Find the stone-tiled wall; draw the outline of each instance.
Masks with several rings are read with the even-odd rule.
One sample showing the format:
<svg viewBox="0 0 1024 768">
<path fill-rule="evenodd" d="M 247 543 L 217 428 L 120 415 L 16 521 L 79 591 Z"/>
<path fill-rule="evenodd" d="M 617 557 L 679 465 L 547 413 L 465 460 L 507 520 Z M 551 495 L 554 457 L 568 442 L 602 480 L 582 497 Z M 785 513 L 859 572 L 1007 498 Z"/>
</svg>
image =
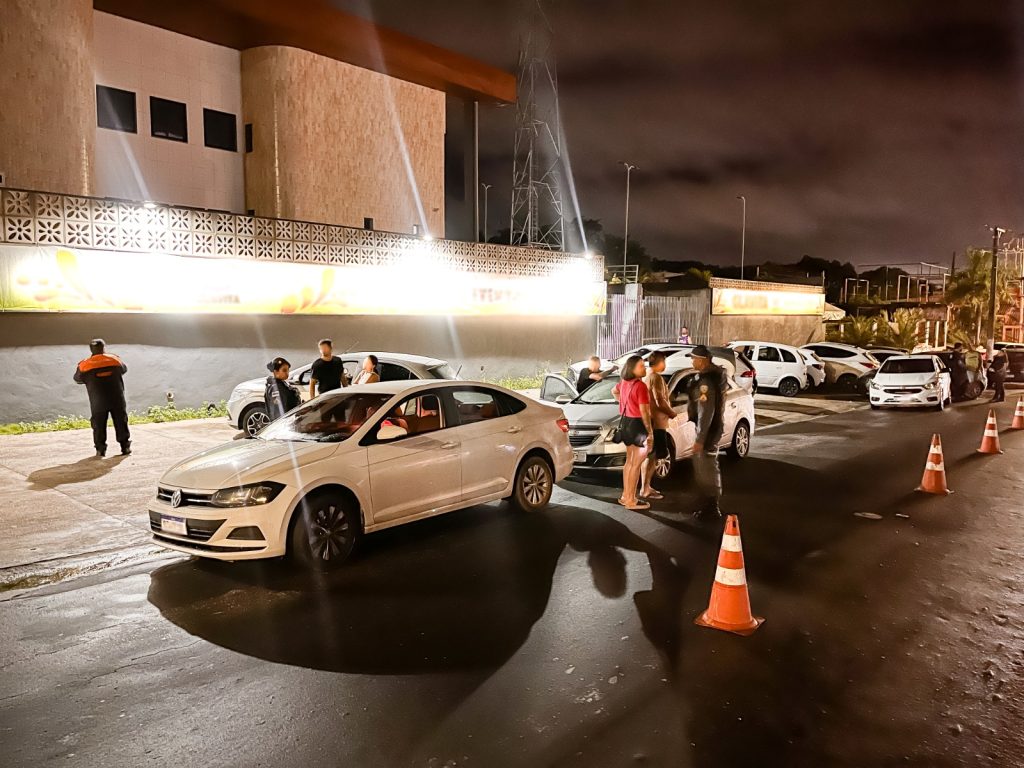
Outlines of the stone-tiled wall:
<svg viewBox="0 0 1024 768">
<path fill-rule="evenodd" d="M 93 0 L 1 0 L 0 5 L 0 172 L 4 173 L 9 186 L 77 194 L 90 194 L 95 123 L 92 48 Z"/>
<path fill-rule="evenodd" d="M 242 147 L 240 59 L 239 51 L 97 11 L 94 24 L 95 82 L 136 93 L 137 134 L 93 127 L 96 134 L 95 193 L 100 196 L 134 200 L 150 200 L 172 204 L 238 212 L 245 212 Z M 187 143 L 151 136 L 150 96 L 185 103 L 187 112 Z M 236 115 L 238 152 L 204 146 L 203 108 L 208 108 Z"/>
<path fill-rule="evenodd" d="M 438 238 L 444 235 L 444 170 L 445 94 L 297 49 L 271 46 L 242 51 L 242 94 L 244 122 L 253 124 L 253 152 L 245 155 L 246 206 L 262 216 L 333 222 L 350 226 L 362 226 L 364 217 L 373 217 L 376 229 L 410 233 L 416 223 Z"/>
</svg>

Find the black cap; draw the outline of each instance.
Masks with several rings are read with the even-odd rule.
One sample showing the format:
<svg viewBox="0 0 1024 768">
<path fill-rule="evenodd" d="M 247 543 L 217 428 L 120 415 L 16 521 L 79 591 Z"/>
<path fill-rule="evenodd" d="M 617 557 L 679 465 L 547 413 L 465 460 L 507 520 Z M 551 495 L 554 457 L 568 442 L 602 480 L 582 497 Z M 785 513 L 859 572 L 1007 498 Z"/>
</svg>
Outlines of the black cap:
<svg viewBox="0 0 1024 768">
<path fill-rule="evenodd" d="M 693 357 L 710 358 L 711 354 L 706 346 L 702 344 L 697 344 L 691 351 L 690 356 Z"/>
</svg>

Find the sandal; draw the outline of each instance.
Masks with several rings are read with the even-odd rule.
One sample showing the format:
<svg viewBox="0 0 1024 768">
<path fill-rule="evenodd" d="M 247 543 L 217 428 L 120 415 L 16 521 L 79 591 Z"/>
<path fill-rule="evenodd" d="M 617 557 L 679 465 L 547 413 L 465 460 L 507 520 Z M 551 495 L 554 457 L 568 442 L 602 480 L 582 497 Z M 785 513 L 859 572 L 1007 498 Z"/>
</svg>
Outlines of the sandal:
<svg viewBox="0 0 1024 768">
<path fill-rule="evenodd" d="M 660 500 L 664 500 L 664 495 L 657 491 L 652 489 L 651 493 L 645 494 L 641 494 L 640 498 L 657 501 Z"/>
<path fill-rule="evenodd" d="M 650 504 L 642 501 L 638 501 L 632 506 L 626 506 L 626 509 L 632 511 L 645 511 L 651 509 Z"/>
</svg>

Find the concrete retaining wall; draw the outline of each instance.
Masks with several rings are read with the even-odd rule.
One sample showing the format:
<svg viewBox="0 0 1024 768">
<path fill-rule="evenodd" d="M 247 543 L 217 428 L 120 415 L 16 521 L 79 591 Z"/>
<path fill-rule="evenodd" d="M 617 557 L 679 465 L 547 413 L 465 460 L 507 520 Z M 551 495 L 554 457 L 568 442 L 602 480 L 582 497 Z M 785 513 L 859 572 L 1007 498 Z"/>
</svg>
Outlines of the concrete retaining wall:
<svg viewBox="0 0 1024 768">
<path fill-rule="evenodd" d="M 129 368 L 126 385 L 130 409 L 138 410 L 166 402 L 166 393 L 173 390 L 176 404 L 184 406 L 226 399 L 239 381 L 266 375 L 265 363 L 275 355 L 285 355 L 295 366 L 314 360 L 318 338 L 333 337 L 337 354 L 347 349 L 382 350 L 435 356 L 462 367 L 462 378 L 500 378 L 508 376 L 529 376 L 546 369 L 564 369 L 567 361 L 581 359 L 595 350 L 597 318 L 590 317 L 550 318 L 524 317 L 233 316 L 110 314 L 9 314 L 0 314 L 0 368 L 6 372 L 0 394 L 0 422 L 41 419 L 63 414 L 87 414 L 86 391 L 71 380 L 76 363 L 88 354 L 87 340 L 103 336 L 111 352 L 123 357 Z"/>
</svg>

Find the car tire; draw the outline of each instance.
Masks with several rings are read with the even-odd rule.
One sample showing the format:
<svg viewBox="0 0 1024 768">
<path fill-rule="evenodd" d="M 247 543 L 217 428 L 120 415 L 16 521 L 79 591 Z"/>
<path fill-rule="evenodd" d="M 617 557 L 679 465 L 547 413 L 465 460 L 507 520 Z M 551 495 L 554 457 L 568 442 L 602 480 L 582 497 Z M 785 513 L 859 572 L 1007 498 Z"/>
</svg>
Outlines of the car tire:
<svg viewBox="0 0 1024 768">
<path fill-rule="evenodd" d="M 362 527 L 356 503 L 337 494 L 328 492 L 313 492 L 303 499 L 296 510 L 290 534 L 289 553 L 293 560 L 306 569 L 316 572 L 323 572 L 334 570 L 349 559 L 362 532 Z"/>
<path fill-rule="evenodd" d="M 965 394 L 967 399 L 972 400 L 979 398 L 984 393 L 984 388 L 980 381 L 974 381 L 969 384 Z"/>
<path fill-rule="evenodd" d="M 668 441 L 668 454 L 667 458 L 658 460 L 655 466 L 655 479 L 666 479 L 670 477 L 675 467 L 675 454 L 676 450 L 673 442 L 670 438 Z"/>
<path fill-rule="evenodd" d="M 839 376 L 836 381 L 837 388 L 848 391 L 854 391 L 857 379 L 855 375 L 848 373 Z"/>
<path fill-rule="evenodd" d="M 749 424 L 745 420 L 741 420 L 737 425 L 734 431 L 733 437 L 727 450 L 728 455 L 735 459 L 743 459 L 748 455 L 751 441 L 751 437 Z"/>
<path fill-rule="evenodd" d="M 778 383 L 778 392 L 781 396 L 788 397 L 796 397 L 799 393 L 801 389 L 800 385 L 797 379 L 788 376 Z"/>
<path fill-rule="evenodd" d="M 264 405 L 254 404 L 245 409 L 239 419 L 241 429 L 247 438 L 253 438 L 266 426 L 271 422 Z"/>
<path fill-rule="evenodd" d="M 870 407 L 873 410 L 879 410 L 880 408 L 880 406 L 876 404 L 872 403 L 871 402 Z"/>
<path fill-rule="evenodd" d="M 532 455 L 525 458 L 518 467 L 515 477 L 513 493 L 510 497 L 511 504 L 521 511 L 528 512 L 537 511 L 544 508 L 550 500 L 554 485 L 554 475 L 552 467 L 548 461 L 539 455 Z"/>
</svg>

